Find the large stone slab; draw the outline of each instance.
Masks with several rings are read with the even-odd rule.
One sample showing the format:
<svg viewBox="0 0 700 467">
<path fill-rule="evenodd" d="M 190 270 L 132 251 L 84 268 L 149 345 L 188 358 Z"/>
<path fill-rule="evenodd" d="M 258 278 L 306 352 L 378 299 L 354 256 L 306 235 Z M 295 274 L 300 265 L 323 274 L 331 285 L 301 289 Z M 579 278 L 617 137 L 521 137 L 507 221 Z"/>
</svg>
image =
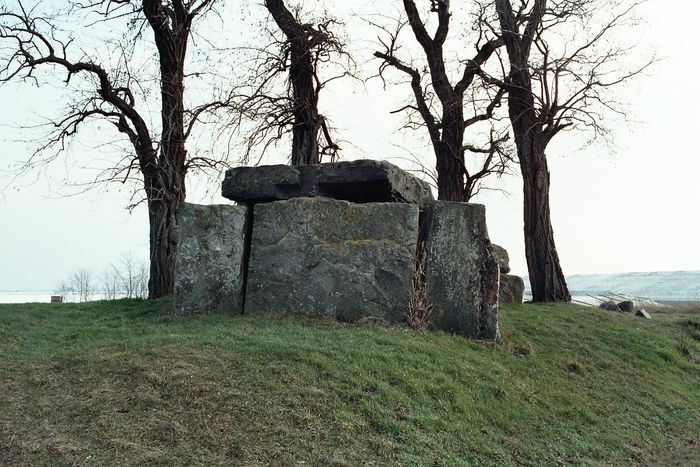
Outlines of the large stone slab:
<svg viewBox="0 0 700 467">
<path fill-rule="evenodd" d="M 485 219 L 485 209 L 483 205 L 436 201 L 424 209 L 421 224 L 421 240 L 426 253 L 425 274 L 425 285 L 427 289 L 427 302 L 433 306 L 431 318 L 432 327 L 474 338 L 499 339 L 498 316 L 498 285 L 499 275 L 498 264 L 489 239 Z"/>
<path fill-rule="evenodd" d="M 222 186 L 222 195 L 227 198 L 239 202 L 266 202 L 293 198 L 301 196 L 302 192 L 301 174 L 297 167 L 286 165 L 271 165 L 255 167 L 238 167 L 227 171 Z"/>
<path fill-rule="evenodd" d="M 246 225 L 246 207 L 229 205 L 199 205 L 184 203 L 179 209 L 177 230 L 178 236 L 178 245 L 176 257 L 174 296 L 173 300 L 175 313 L 208 313 L 221 311 L 239 313 L 243 311 L 244 273 L 243 268 Z"/>
<path fill-rule="evenodd" d="M 418 233 L 418 209 L 415 205 L 391 203 L 358 204 L 324 198 L 297 198 L 288 200 L 255 205 L 251 250 L 246 296 L 245 313 L 265 316 L 299 314 L 328 316 L 342 321 L 379 320 L 392 323 L 404 321 L 410 295 Z"/>
<path fill-rule="evenodd" d="M 500 275 L 499 290 L 499 303 L 522 303 L 524 294 L 524 282 L 522 278 L 516 275 L 502 274 Z"/>
<path fill-rule="evenodd" d="M 434 199 L 429 184 L 388 162 L 371 160 L 353 161 L 300 166 L 295 167 L 280 165 L 252 167 L 239 167 L 228 170 L 222 185 L 222 193 L 224 197 L 238 202 L 251 203 L 265 202 L 303 197 L 326 197 L 359 203 L 378 202 L 396 202 L 417 204 L 422 206 Z"/>
</svg>

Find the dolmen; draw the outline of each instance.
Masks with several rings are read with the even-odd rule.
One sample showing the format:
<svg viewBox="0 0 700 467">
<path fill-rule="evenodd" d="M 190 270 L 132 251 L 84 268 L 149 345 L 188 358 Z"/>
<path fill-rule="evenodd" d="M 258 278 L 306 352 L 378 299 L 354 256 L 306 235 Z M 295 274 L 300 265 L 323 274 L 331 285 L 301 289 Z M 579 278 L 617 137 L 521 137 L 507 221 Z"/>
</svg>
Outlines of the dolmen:
<svg viewBox="0 0 700 467">
<path fill-rule="evenodd" d="M 385 161 L 362 160 L 301 166 L 277 165 L 229 169 L 222 184 L 222 195 L 237 204 L 203 206 L 184 203 L 179 212 L 174 305 L 176 313 L 202 313 L 225 311 L 268 317 L 283 315 L 306 315 L 328 317 L 347 322 L 380 322 L 389 324 L 406 323 L 420 287 L 428 327 L 479 339 L 498 340 L 498 300 L 499 266 L 486 227 L 484 205 L 435 201 L 427 183 Z"/>
</svg>

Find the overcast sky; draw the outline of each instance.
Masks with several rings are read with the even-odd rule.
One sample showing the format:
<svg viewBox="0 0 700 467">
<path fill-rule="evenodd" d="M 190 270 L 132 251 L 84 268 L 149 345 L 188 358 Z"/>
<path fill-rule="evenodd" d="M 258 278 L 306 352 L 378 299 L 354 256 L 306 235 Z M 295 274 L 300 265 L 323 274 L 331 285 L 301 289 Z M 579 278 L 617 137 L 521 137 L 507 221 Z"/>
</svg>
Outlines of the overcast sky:
<svg viewBox="0 0 700 467">
<path fill-rule="evenodd" d="M 548 151 L 552 181 L 551 198 L 555 236 L 565 274 L 607 272 L 700 270 L 700 217 L 697 210 L 700 199 L 700 151 L 695 137 L 700 129 L 700 94 L 696 91 L 700 65 L 700 56 L 688 32 L 695 29 L 695 20 L 700 14 L 700 2 L 689 0 L 651 0 L 641 11 L 645 55 L 653 49 L 662 59 L 643 76 L 618 91 L 618 97 L 628 102 L 628 122 L 616 121 L 613 126 L 614 149 L 603 144 L 585 145 L 585 138 L 571 134 L 554 140 Z M 128 213 L 131 188 L 112 185 L 107 189 L 70 197 L 61 196 L 63 181 L 80 171 L 61 161 L 46 171 L 12 182 L 0 198 L 0 290 L 54 290 L 60 281 L 79 268 L 91 269 L 97 276 L 121 255 L 130 252 L 146 260 L 148 256 L 148 216 L 143 205 Z M 384 94 L 379 82 L 369 82 L 366 93 L 359 87 L 333 87 L 322 98 L 343 138 L 354 142 L 341 153 L 344 159 L 373 158 L 388 159 L 402 166 L 404 153 L 395 146 L 412 141 L 396 131 L 402 119 L 388 113 L 395 108 L 400 89 Z M 39 90 L 23 85 L 0 86 L 0 141 L 2 145 L 0 169 L 4 170 L 29 156 L 36 144 L 19 142 L 32 135 L 18 130 L 18 126 L 34 123 L 61 105 L 60 87 Z M 523 250 L 521 186 L 517 175 L 505 178 L 495 185 L 508 193 L 484 192 L 474 201 L 486 206 L 490 238 L 508 249 L 514 273 L 527 275 Z M 227 202 L 217 195 L 220 180 L 191 180 L 188 201 L 206 203 Z M 78 142 L 70 151 L 94 155 L 96 150 Z M 109 157 L 109 148 L 105 148 L 98 156 Z M 3 175 L 0 186 L 5 186 L 10 179 Z M 424 150 L 416 144 L 416 153 Z"/>
</svg>

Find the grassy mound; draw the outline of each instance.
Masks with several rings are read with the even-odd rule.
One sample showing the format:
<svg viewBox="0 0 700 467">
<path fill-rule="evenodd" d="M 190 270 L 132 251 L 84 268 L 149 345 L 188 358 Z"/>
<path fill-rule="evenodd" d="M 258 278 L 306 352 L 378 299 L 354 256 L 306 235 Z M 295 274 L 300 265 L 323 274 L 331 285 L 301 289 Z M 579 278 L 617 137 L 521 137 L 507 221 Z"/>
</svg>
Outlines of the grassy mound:
<svg viewBox="0 0 700 467">
<path fill-rule="evenodd" d="M 651 320 L 569 306 L 507 306 L 501 308 L 502 343 L 496 345 L 471 341 L 441 333 L 418 333 L 407 329 L 358 326 L 287 319 L 272 321 L 236 316 L 173 317 L 167 314 L 168 302 L 120 301 L 75 305 L 0 305 L 0 464 L 237 464 L 268 463 L 361 464 L 506 464 L 698 462 L 700 427 L 700 332 L 697 315 L 657 315 Z"/>
</svg>

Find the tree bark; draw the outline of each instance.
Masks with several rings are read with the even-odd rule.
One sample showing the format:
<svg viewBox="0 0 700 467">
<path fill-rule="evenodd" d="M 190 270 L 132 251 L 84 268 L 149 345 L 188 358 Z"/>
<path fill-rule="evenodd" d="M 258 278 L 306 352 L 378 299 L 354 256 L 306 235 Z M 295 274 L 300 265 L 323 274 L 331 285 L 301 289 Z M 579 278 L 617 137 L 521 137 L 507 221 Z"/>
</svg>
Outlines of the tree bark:
<svg viewBox="0 0 700 467">
<path fill-rule="evenodd" d="M 294 119 L 292 149 L 291 161 L 292 165 L 314 164 L 319 163 L 318 135 L 320 128 L 320 120 L 317 107 L 318 97 L 313 79 L 314 71 L 311 59 L 310 50 L 298 41 L 291 41 L 291 55 L 290 78 L 293 90 L 294 110 Z"/>
<path fill-rule="evenodd" d="M 532 300 L 536 302 L 555 301 L 569 302 L 571 298 L 560 264 L 559 258 L 555 243 L 552 225 L 549 199 L 550 177 L 545 154 L 543 148 L 536 144 L 531 144 L 529 148 L 518 151 L 523 179 L 524 206 L 524 227 L 525 249 L 532 294 Z"/>
<path fill-rule="evenodd" d="M 149 211 L 150 241 L 150 265 L 149 298 L 153 299 L 171 295 L 174 289 L 175 259 L 177 244 L 177 212 L 186 195 L 185 178 L 187 167 L 186 163 L 187 153 L 185 146 L 186 139 L 184 125 L 184 67 L 192 17 L 184 6 L 175 2 L 175 6 L 170 15 L 166 15 L 160 4 L 151 0 L 145 0 L 144 11 L 152 28 L 159 55 L 161 86 L 161 110 L 162 132 L 156 168 L 142 167 L 143 171 Z"/>
<path fill-rule="evenodd" d="M 293 136 L 291 160 L 292 165 L 314 164 L 319 163 L 318 133 L 321 127 L 321 120 L 318 113 L 318 94 L 314 81 L 314 68 L 311 51 L 314 31 L 309 30 L 299 23 L 285 5 L 283 0 L 265 0 L 265 5 L 280 29 L 286 35 L 290 56 L 290 73 L 289 78 L 292 89 L 292 95 L 294 110 Z"/>
<path fill-rule="evenodd" d="M 560 301 L 569 302 L 571 298 L 560 263 L 553 232 L 549 200 L 550 178 L 545 150 L 550 137 L 542 133 L 542 125 L 537 120 L 532 93 L 528 91 L 531 85 L 529 76 L 515 74 L 510 76 L 515 84 L 509 91 L 509 113 L 513 128 L 519 163 L 523 179 L 524 227 L 525 252 L 527 261 L 533 301 L 537 302 Z"/>
<path fill-rule="evenodd" d="M 167 296 L 172 294 L 174 287 L 174 277 L 177 242 L 177 211 L 181 203 L 173 200 L 168 201 L 160 199 L 148 200 L 150 235 L 150 261 L 149 298 L 153 299 Z"/>
<path fill-rule="evenodd" d="M 459 96 L 443 103 L 442 132 L 440 141 L 435 143 L 437 180 L 438 180 L 438 199 L 446 201 L 466 202 L 464 187 L 464 151 L 463 146 L 464 130 L 463 105 L 462 100 Z"/>
</svg>

